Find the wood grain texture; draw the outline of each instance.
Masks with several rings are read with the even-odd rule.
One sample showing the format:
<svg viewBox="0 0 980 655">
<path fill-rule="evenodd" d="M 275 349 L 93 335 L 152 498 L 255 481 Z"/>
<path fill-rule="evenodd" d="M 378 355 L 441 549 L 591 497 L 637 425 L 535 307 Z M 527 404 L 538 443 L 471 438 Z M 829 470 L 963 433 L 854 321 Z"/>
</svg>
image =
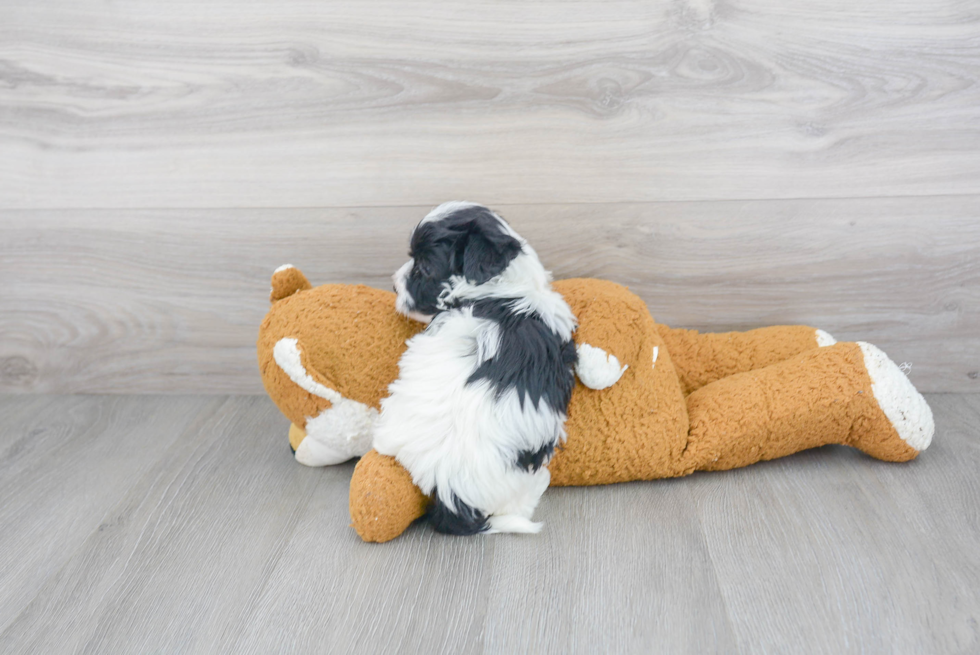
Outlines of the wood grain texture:
<svg viewBox="0 0 980 655">
<path fill-rule="evenodd" d="M 336 1 L 111 3 L 90 0 L 29 3 L 4 0 L 0 10 L 0 208 L 68 208 L 381 206 L 436 203 L 450 197 L 473 197 L 495 204 L 959 194 L 980 192 L 980 18 L 970 0 L 774 3 L 757 0 L 534 2 L 448 2 Z"/>
<path fill-rule="evenodd" d="M 980 462 L 980 395 L 929 395 L 938 425 L 932 447 L 910 464 L 884 464 L 842 447 L 829 447 L 739 470 L 664 481 L 547 491 L 537 513 L 546 525 L 540 536 L 445 537 L 419 524 L 388 545 L 364 544 L 348 526 L 347 491 L 352 464 L 313 470 L 295 464 L 285 445 L 286 422 L 266 398 L 54 397 L 40 395 L 0 399 L 4 476 L 17 457 L 10 454 L 20 435 L 39 434 L 19 480 L 36 479 L 35 493 L 5 494 L 0 523 L 0 571 L 25 571 L 25 553 L 10 546 L 32 534 L 48 569 L 28 586 L 0 584 L 0 606 L 13 612 L 0 629 L 0 652 L 467 653 L 721 652 L 740 653 L 976 652 L 980 645 L 980 488 L 975 475 Z M 74 474 L 50 453 L 49 432 L 79 435 L 65 442 L 108 443 L 128 434 L 127 462 L 99 461 L 97 447 Z M 52 511 L 48 500 L 70 492 L 112 502 L 71 501 L 75 512 Z M 69 531 L 83 535 L 68 549 L 49 548 L 51 537 Z M 87 477 L 84 495 L 69 481 L 87 469 L 97 473 Z M 167 443 L 152 444 L 169 431 Z"/>
<path fill-rule="evenodd" d="M 1 652 L 216 652 L 234 636 L 227 633 L 261 591 L 308 499 L 327 475 L 297 466 L 281 438 L 286 422 L 270 402 L 259 397 L 215 398 L 205 403 L 183 399 L 201 406 L 187 416 L 174 407 L 168 415 L 173 432 L 167 447 L 149 451 L 155 434 L 123 414 L 115 418 L 130 431 L 131 439 L 148 451 L 138 471 L 120 466 L 98 478 L 107 487 L 114 478 L 133 476 L 131 488 L 112 505 L 84 516 L 95 521 L 80 548 L 35 589 L 30 600 L 0 636 Z M 125 400 L 133 411 L 160 400 L 145 396 L 113 401 L 97 397 L 84 400 L 95 410 Z M 60 490 L 58 485 L 47 482 L 49 489 Z M 15 506 L 30 505 L 21 500 Z"/>
<path fill-rule="evenodd" d="M 330 642 L 337 652 L 359 653 L 371 643 L 373 652 L 513 653 L 544 652 L 731 652 L 735 644 L 689 495 L 681 485 L 613 485 L 596 495 L 581 489 L 550 490 L 536 517 L 547 525 L 539 540 L 509 536 L 489 541 L 438 536 L 425 525 L 416 525 L 397 540 L 378 548 L 367 548 L 350 529 L 327 547 L 323 535 L 346 517 L 346 497 L 321 496 L 310 504 L 308 522 L 300 525 L 234 650 L 240 652 L 268 653 L 290 648 L 311 652 Z M 624 530 L 624 516 L 631 525 L 642 524 L 639 530 Z M 701 621 L 675 619 L 700 615 Z M 319 559 L 311 572 L 311 558 Z"/>
<path fill-rule="evenodd" d="M 700 475 L 691 479 L 698 513 L 730 615 L 740 650 L 780 652 L 932 652 L 965 653 L 979 650 L 980 579 L 979 534 L 975 500 L 980 492 L 976 479 L 980 458 L 978 396 L 930 396 L 937 422 L 936 438 L 929 450 L 907 466 L 890 466 L 843 447 L 827 447 L 745 469 L 732 475 Z"/>
<path fill-rule="evenodd" d="M 258 327 L 267 307 L 271 270 L 288 261 L 302 268 L 313 284 L 344 282 L 390 288 L 390 274 L 404 261 L 409 232 L 428 207 L 395 208 L 210 210 L 33 210 L 0 212 L 0 280 L 0 390 L 9 391 L 74 392 L 262 393 L 253 349 Z M 843 340 L 867 340 L 880 346 L 897 362 L 912 362 L 911 379 L 925 391 L 972 391 L 980 385 L 980 196 L 904 198 L 496 206 L 536 248 L 557 277 L 591 276 L 627 284 L 647 302 L 654 317 L 668 325 L 718 331 L 792 322 L 819 326 Z"/>
<path fill-rule="evenodd" d="M 103 531 L 105 516 L 187 426 L 196 415 L 218 401 L 205 399 L 149 397 L 136 401 L 120 397 L 99 399 L 72 397 L 5 397 L 0 397 L 0 553 L 4 564 L 0 568 L 0 632 L 8 625 L 45 580 L 55 573 L 94 531 Z"/>
</svg>

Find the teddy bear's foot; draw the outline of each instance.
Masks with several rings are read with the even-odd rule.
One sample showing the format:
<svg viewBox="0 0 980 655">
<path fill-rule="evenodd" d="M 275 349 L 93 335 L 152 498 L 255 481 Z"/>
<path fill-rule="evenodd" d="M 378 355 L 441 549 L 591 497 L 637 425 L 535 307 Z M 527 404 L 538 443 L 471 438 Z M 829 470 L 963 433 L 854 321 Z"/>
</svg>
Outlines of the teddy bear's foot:
<svg viewBox="0 0 980 655">
<path fill-rule="evenodd" d="M 871 383 L 871 393 L 880 411 L 880 416 L 865 415 L 855 422 L 852 444 L 872 456 L 892 461 L 905 461 L 913 458 L 930 445 L 935 429 L 933 415 L 924 397 L 917 391 L 903 371 L 876 346 L 863 342 L 858 342 Z"/>
</svg>

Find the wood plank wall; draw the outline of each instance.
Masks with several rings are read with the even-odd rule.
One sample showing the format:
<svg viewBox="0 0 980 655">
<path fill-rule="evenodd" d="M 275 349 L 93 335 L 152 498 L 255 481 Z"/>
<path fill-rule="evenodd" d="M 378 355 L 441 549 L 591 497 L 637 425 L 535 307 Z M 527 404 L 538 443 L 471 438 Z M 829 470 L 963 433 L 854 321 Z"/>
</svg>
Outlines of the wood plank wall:
<svg viewBox="0 0 980 655">
<path fill-rule="evenodd" d="M 268 277 L 277 265 L 291 261 L 314 282 L 359 282 L 387 288 L 389 275 L 403 260 L 409 230 L 430 207 L 446 199 L 480 200 L 499 210 L 529 239 L 558 277 L 595 276 L 626 283 L 644 298 L 660 321 L 712 331 L 778 323 L 809 323 L 842 338 L 872 340 L 898 361 L 912 362 L 911 379 L 924 391 L 978 391 L 980 364 L 980 19 L 973 2 L 693 0 L 640 2 L 333 2 L 318 0 L 108 3 L 82 0 L 29 3 L 0 0 L 0 392 L 262 392 L 254 360 L 254 335 L 267 306 Z"/>
</svg>

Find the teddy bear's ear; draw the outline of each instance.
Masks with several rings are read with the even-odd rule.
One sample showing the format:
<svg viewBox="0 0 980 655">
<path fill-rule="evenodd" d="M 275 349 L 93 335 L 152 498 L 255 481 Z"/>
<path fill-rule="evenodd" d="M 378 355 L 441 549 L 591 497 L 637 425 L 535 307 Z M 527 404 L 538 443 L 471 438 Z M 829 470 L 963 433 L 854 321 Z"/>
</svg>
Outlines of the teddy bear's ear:
<svg viewBox="0 0 980 655">
<path fill-rule="evenodd" d="M 270 302 L 274 303 L 299 291 L 310 289 L 311 285 L 305 276 L 301 271 L 290 264 L 286 264 L 276 269 L 273 274 L 272 278 L 270 298 Z"/>
</svg>

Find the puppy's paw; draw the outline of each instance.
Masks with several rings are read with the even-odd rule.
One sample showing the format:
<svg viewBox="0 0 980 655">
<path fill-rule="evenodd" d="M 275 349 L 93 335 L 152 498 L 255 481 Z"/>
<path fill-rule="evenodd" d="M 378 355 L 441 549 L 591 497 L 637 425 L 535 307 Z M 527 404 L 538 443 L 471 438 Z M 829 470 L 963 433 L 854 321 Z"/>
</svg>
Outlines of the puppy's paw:
<svg viewBox="0 0 980 655">
<path fill-rule="evenodd" d="M 484 534 L 507 533 L 528 533 L 535 534 L 541 531 L 543 524 L 539 522 L 534 522 L 522 516 L 512 514 L 508 515 L 493 515 L 488 518 L 489 529 Z"/>
<path fill-rule="evenodd" d="M 618 381 L 627 369 L 628 365 L 620 366 L 619 360 L 613 355 L 599 348 L 586 344 L 582 344 L 577 347 L 578 361 L 576 365 L 576 373 L 584 385 L 590 389 L 601 390 L 610 387 Z"/>
</svg>

